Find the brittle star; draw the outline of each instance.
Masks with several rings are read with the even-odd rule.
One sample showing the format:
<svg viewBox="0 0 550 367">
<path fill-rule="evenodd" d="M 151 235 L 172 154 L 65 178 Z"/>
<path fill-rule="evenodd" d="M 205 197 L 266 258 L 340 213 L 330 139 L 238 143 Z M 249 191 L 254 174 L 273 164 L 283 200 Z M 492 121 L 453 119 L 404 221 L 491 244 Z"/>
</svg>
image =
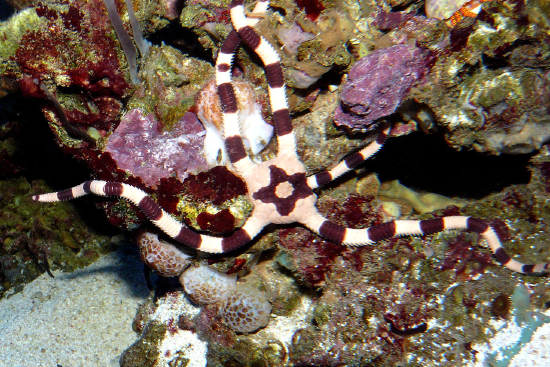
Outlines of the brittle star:
<svg viewBox="0 0 550 367">
<path fill-rule="evenodd" d="M 480 234 L 488 243 L 497 261 L 511 270 L 523 273 L 549 272 L 549 264 L 526 265 L 513 259 L 506 254 L 495 231 L 481 219 L 463 216 L 453 216 L 427 220 L 396 220 L 364 229 L 345 228 L 323 217 L 315 207 L 317 197 L 312 191 L 349 171 L 376 153 L 381 147 L 390 129 L 384 129 L 374 141 L 361 150 L 349 156 L 332 169 L 306 178 L 306 171 L 297 154 L 294 133 L 286 97 L 283 73 L 278 54 L 269 43 L 253 30 L 258 18 L 246 18 L 243 0 L 234 0 L 230 6 L 231 19 L 234 27 L 220 50 L 216 64 L 216 81 L 223 112 L 223 129 L 226 149 L 234 170 L 245 180 L 248 188 L 248 197 L 254 205 L 252 213 L 241 228 L 226 237 L 218 237 L 197 233 L 175 219 L 163 209 L 141 189 L 123 183 L 92 180 L 72 188 L 54 193 L 33 196 L 34 200 L 47 202 L 67 200 L 91 193 L 103 196 L 114 196 L 127 199 L 139 207 L 155 225 L 175 240 L 191 248 L 210 253 L 223 253 L 235 250 L 248 243 L 262 231 L 265 226 L 272 223 L 277 224 L 301 223 L 317 234 L 335 243 L 354 246 L 366 245 L 395 236 L 410 235 L 426 235 L 450 229 L 466 229 Z M 242 39 L 261 58 L 265 69 L 278 146 L 277 157 L 260 163 L 253 162 L 247 154 L 240 131 L 238 106 L 231 80 L 231 67 L 234 55 Z M 269 1 L 259 1 L 254 10 L 255 14 L 265 12 Z"/>
</svg>

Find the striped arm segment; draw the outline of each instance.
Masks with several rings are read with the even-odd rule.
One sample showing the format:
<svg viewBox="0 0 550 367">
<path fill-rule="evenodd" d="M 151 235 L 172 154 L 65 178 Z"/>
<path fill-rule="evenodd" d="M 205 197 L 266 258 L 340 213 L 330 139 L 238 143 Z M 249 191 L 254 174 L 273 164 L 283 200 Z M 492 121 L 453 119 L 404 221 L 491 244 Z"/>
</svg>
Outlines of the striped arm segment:
<svg viewBox="0 0 550 367">
<path fill-rule="evenodd" d="M 378 135 L 375 141 L 371 143 L 361 150 L 347 157 L 332 169 L 328 171 L 323 171 L 311 176 L 307 178 L 308 185 L 313 189 L 322 186 L 346 173 L 371 157 L 379 151 L 388 136 L 389 128 L 386 128 Z"/>
<path fill-rule="evenodd" d="M 248 156 L 241 136 L 238 103 L 233 86 L 231 83 L 231 65 L 233 58 L 235 52 L 240 43 L 240 39 L 237 33 L 232 31 L 222 46 L 219 53 L 216 65 L 216 80 L 218 93 L 222 109 L 223 131 L 225 146 L 229 159 L 238 172 L 242 174 L 253 163 Z"/>
<path fill-rule="evenodd" d="M 317 213 L 315 216 L 311 216 L 302 223 L 313 231 L 332 242 L 355 246 L 372 244 L 379 241 L 393 237 L 400 236 L 428 235 L 446 230 L 457 229 L 463 229 L 478 233 L 486 240 L 494 256 L 498 262 L 513 271 L 527 274 L 532 273 L 550 272 L 550 264 L 524 264 L 511 258 L 505 251 L 496 233 L 491 226 L 480 219 L 466 216 L 453 216 L 427 220 L 398 220 L 389 222 L 363 229 L 352 229 L 343 227 L 328 220 Z"/>
<path fill-rule="evenodd" d="M 276 133 L 278 138 L 278 150 L 280 155 L 285 154 L 296 155 L 296 146 L 290 114 L 287 102 L 283 72 L 278 54 L 272 46 L 262 37 L 256 33 L 245 14 L 244 0 L 234 0 L 230 6 L 231 20 L 240 37 L 260 58 L 264 64 L 269 91 L 270 100 L 275 126 Z"/>
<path fill-rule="evenodd" d="M 235 53 L 241 41 L 240 37 L 236 31 L 232 30 L 223 44 L 216 60 L 216 82 L 222 110 L 223 128 L 223 134 L 225 138 L 225 145 L 228 156 L 231 162 L 239 173 L 244 173 L 254 164 L 248 156 L 241 136 L 239 116 L 238 103 L 233 86 L 231 83 L 231 67 Z M 265 13 L 268 7 L 268 1 L 259 1 L 252 12 L 259 15 Z M 247 18 L 246 21 L 247 26 L 253 27 L 259 20 L 259 18 Z"/>
<path fill-rule="evenodd" d="M 265 224 L 261 221 L 250 218 L 245 223 L 243 227 L 226 237 L 215 237 L 197 233 L 175 219 L 165 211 L 149 196 L 142 190 L 127 184 L 114 182 L 91 180 L 69 189 L 57 192 L 32 196 L 33 200 L 41 202 L 55 202 L 68 200 L 89 194 L 95 194 L 101 196 L 112 196 L 127 199 L 138 207 L 155 225 L 172 238 L 188 247 L 204 252 L 213 253 L 225 253 L 236 249 L 251 241 L 262 229 Z"/>
</svg>

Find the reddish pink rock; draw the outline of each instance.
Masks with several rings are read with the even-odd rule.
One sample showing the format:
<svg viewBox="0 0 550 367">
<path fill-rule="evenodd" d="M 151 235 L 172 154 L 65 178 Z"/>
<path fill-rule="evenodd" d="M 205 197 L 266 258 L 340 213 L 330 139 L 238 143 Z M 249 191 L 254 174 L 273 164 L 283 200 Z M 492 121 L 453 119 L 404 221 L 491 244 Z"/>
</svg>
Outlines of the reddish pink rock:
<svg viewBox="0 0 550 367">
<path fill-rule="evenodd" d="M 206 170 L 208 167 L 201 153 L 204 139 L 204 129 L 194 114 L 186 113 L 170 132 L 160 132 L 161 128 L 155 117 L 151 114 L 144 116 L 141 110 L 137 109 L 131 111 L 125 116 L 108 141 L 106 149 L 120 168 L 143 180 L 143 182 L 152 187 L 156 187 L 160 179 L 173 176 L 182 182 L 191 173 L 195 174 Z"/>
</svg>

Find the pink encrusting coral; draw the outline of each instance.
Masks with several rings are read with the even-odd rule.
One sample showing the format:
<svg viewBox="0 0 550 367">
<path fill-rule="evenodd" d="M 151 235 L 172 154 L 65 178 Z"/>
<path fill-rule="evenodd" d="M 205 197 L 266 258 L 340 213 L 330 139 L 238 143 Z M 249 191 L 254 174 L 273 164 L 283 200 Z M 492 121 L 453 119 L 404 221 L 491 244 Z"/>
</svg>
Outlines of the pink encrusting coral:
<svg viewBox="0 0 550 367">
<path fill-rule="evenodd" d="M 106 148 L 119 167 L 140 178 L 148 185 L 156 187 L 160 179 L 174 176 L 182 182 L 189 173 L 197 173 L 207 169 L 206 161 L 201 155 L 204 139 L 204 129 L 194 114 L 186 113 L 170 132 L 163 132 L 159 123 L 152 114 L 144 116 L 142 110 L 136 109 L 128 112 L 109 139 Z"/>
<path fill-rule="evenodd" d="M 373 130 L 377 125 L 372 123 L 378 119 L 392 114 L 406 97 L 413 84 L 423 78 L 429 71 L 434 59 L 432 52 L 410 45 L 396 45 L 391 47 L 375 51 L 359 60 L 353 67 L 348 75 L 348 81 L 343 87 L 341 98 L 341 103 L 335 111 L 334 119 L 337 126 L 346 126 L 353 129 L 362 129 Z"/>
</svg>

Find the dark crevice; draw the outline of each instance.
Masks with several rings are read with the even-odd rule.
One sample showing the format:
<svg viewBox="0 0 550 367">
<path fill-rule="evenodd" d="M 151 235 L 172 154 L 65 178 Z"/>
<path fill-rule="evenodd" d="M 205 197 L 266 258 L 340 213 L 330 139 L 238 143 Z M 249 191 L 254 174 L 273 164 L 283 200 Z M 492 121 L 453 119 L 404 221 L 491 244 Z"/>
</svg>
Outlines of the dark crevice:
<svg viewBox="0 0 550 367">
<path fill-rule="evenodd" d="M 15 12 L 14 8 L 12 7 L 6 2 L 2 0 L 0 0 L 0 21 L 4 21 L 11 17 Z"/>
<path fill-rule="evenodd" d="M 20 95 L 10 96 L 14 100 L 13 107 L 17 112 L 18 127 L 17 138 L 19 147 L 13 159 L 24 168 L 24 176 L 29 180 L 41 179 L 46 180 L 49 185 L 56 189 L 89 177 L 89 173 L 84 164 L 78 162 L 71 157 L 64 155 L 55 142 L 55 137 L 43 115 L 38 104 L 34 100 L 25 98 Z"/>
<path fill-rule="evenodd" d="M 363 168 L 377 173 L 379 178 L 383 182 L 397 179 L 404 185 L 414 190 L 435 193 L 451 197 L 459 196 L 463 198 L 478 199 L 494 192 L 498 192 L 511 185 L 526 184 L 530 181 L 529 160 L 534 155 L 504 155 L 496 156 L 470 151 L 457 151 L 448 146 L 441 135 L 416 132 L 405 136 L 388 139 L 385 144 L 375 157 L 365 163 Z"/>
<path fill-rule="evenodd" d="M 10 108 L 2 110 L 1 121 L 17 120 L 16 138 L 18 146 L 17 152 L 11 159 L 22 168 L 20 175 L 24 176 L 28 182 L 35 180 L 44 180 L 55 191 L 69 188 L 90 179 L 91 175 L 85 163 L 78 161 L 72 157 L 64 154 L 55 142 L 55 137 L 36 102 L 30 99 L 26 98 L 19 94 L 7 96 L 10 102 Z M 100 234 L 111 235 L 118 233 L 108 222 L 103 212 L 95 207 L 94 202 L 95 197 L 91 196 L 71 201 L 71 203 L 79 213 L 82 220 L 92 229 Z"/>
<path fill-rule="evenodd" d="M 497 57 L 491 57 L 484 54 L 482 54 L 482 64 L 484 68 L 491 70 L 497 70 L 508 67 L 509 66 L 507 58 Z"/>
<path fill-rule="evenodd" d="M 177 22 L 172 22 L 167 26 L 156 32 L 148 36 L 147 39 L 153 44 L 159 46 L 163 43 L 177 49 L 183 53 L 210 63 L 214 65 L 215 61 L 211 50 L 204 49 L 204 48 L 200 43 L 196 34 L 190 29 L 181 27 Z"/>
</svg>

